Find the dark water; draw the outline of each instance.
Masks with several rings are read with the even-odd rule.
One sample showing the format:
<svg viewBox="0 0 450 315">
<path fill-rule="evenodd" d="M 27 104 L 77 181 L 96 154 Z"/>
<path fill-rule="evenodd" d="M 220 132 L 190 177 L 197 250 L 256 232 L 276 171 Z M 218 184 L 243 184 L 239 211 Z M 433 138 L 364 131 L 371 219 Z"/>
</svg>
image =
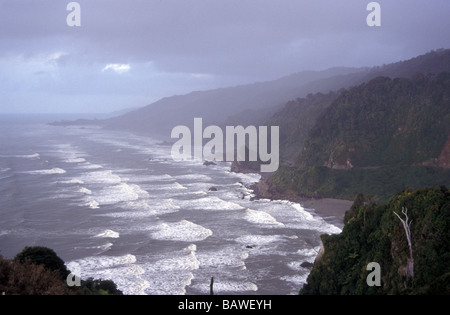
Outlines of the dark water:
<svg viewBox="0 0 450 315">
<path fill-rule="evenodd" d="M 214 288 L 217 294 L 296 294 L 304 283 L 310 270 L 299 266 L 305 261 L 313 261 L 320 247 L 320 234 L 340 232 L 339 228 L 326 222 L 311 210 L 287 201 L 250 201 L 251 191 L 246 187 L 259 179 L 259 175 L 229 173 L 229 163 L 205 167 L 200 161 L 174 162 L 170 155 L 170 147 L 158 144 L 155 140 L 126 133 L 79 127 L 53 127 L 32 119 L 20 120 L 9 118 L 0 121 L 0 254 L 9 259 L 27 246 L 37 245 L 51 247 L 68 265 L 70 269 L 79 268 L 82 278 L 90 277 L 114 280 L 125 294 L 208 294 L 210 277 L 215 277 Z M 218 191 L 208 191 L 214 185 Z"/>
</svg>

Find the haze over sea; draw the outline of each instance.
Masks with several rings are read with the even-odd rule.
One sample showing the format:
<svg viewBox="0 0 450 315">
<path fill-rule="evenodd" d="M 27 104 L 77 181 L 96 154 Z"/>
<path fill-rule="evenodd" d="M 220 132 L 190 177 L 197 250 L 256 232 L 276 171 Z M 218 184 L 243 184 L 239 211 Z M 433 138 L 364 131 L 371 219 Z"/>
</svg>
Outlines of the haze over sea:
<svg viewBox="0 0 450 315">
<path fill-rule="evenodd" d="M 339 233 L 341 228 L 315 214 L 314 209 L 304 209 L 298 204 L 287 201 L 251 200 L 252 192 L 248 187 L 261 177 L 257 174 L 240 174 L 230 172 L 230 163 L 223 162 L 205 167 L 201 161 L 173 162 L 170 153 L 171 147 L 152 139 L 124 132 L 103 130 L 95 127 L 60 127 L 46 125 L 52 118 L 29 119 L 9 116 L 0 118 L 0 254 L 5 258 L 12 258 L 26 246 L 45 246 L 53 249 L 67 264 L 69 269 L 79 267 L 83 279 L 90 277 L 113 280 L 125 294 L 209 294 L 210 277 L 214 277 L 214 292 L 220 294 L 297 294 L 311 270 L 300 265 L 304 262 L 313 262 L 320 248 L 320 233 Z M 218 191 L 208 191 L 215 186 Z"/>
</svg>

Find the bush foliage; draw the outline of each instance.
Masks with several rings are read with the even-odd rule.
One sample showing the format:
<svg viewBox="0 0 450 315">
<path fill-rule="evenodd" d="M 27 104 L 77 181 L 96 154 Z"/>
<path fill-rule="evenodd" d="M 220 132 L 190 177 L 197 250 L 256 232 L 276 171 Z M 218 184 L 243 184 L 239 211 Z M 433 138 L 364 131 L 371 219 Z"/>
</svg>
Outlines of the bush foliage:
<svg viewBox="0 0 450 315">
<path fill-rule="evenodd" d="M 64 262 L 52 249 L 35 245 L 34 247 L 26 247 L 12 260 L 3 259 L 0 255 L 0 294 L 11 295 L 121 295 L 122 293 L 113 281 L 109 280 L 93 279 L 81 280 L 81 286 L 77 286 L 69 287 L 66 282 L 67 277 L 71 273 L 66 267 Z"/>
<path fill-rule="evenodd" d="M 394 79 L 379 77 L 361 85 L 341 92 L 330 105 L 322 109 L 312 128 L 306 129 L 301 132 L 293 128 L 291 134 L 285 134 L 281 142 L 289 145 L 302 143 L 303 146 L 294 166 L 282 166 L 270 178 L 268 182 L 271 190 L 276 193 L 287 192 L 304 196 L 337 198 L 353 200 L 358 193 L 377 195 L 383 201 L 407 186 L 415 188 L 438 185 L 450 185 L 450 147 L 450 72 L 437 75 L 426 76 L 419 74 L 410 79 L 402 78 Z M 295 121 L 295 116 L 292 112 L 285 121 Z M 310 96 L 309 100 L 324 98 L 320 95 L 314 98 Z M 298 115 L 305 114 L 299 110 Z M 333 99 L 329 95 L 328 102 Z M 308 131 L 307 138 L 304 131 Z"/>
<path fill-rule="evenodd" d="M 391 198 L 387 204 L 375 203 L 371 197 L 358 195 L 352 207 L 345 215 L 345 225 L 342 233 L 335 235 L 321 235 L 325 254 L 314 264 L 313 269 L 300 293 L 306 294 L 450 294 L 450 266 L 448 262 L 450 258 L 450 190 L 444 186 L 414 190 L 407 189 Z M 410 254 L 404 227 L 394 212 L 401 214 L 401 208 L 406 209 L 411 221 L 411 231 L 414 266 L 414 279 L 409 279 L 403 274 Z M 371 262 L 378 262 L 381 267 L 381 286 L 368 286 L 366 280 L 369 273 L 365 267 Z"/>
</svg>

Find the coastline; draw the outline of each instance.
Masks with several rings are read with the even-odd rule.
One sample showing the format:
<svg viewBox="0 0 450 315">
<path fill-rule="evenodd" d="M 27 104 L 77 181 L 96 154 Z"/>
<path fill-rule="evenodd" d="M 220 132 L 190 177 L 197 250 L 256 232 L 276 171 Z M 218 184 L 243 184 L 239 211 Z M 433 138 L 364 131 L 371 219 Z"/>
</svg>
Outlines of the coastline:
<svg viewBox="0 0 450 315">
<path fill-rule="evenodd" d="M 346 211 L 350 209 L 353 203 L 353 201 L 339 199 L 327 198 L 321 199 L 314 199 L 306 200 L 300 203 L 302 207 L 307 208 L 314 209 L 316 213 L 329 222 L 339 226 L 342 230 L 344 223 L 343 219 Z"/>
<path fill-rule="evenodd" d="M 253 199 L 287 200 L 293 202 L 298 203 L 306 209 L 312 210 L 326 221 L 338 226 L 339 228 L 343 228 L 344 224 L 343 220 L 346 211 L 350 209 L 354 201 L 341 199 L 327 198 L 314 198 L 297 194 L 293 192 L 274 192 L 267 182 L 268 175 L 262 176 L 258 183 L 253 184 L 250 188 L 252 189 L 255 196 Z"/>
</svg>

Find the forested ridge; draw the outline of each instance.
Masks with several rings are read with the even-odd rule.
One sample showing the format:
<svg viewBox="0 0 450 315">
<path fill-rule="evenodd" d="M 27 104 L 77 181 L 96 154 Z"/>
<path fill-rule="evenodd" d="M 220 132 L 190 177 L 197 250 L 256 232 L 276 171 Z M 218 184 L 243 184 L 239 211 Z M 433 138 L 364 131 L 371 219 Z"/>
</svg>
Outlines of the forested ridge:
<svg viewBox="0 0 450 315">
<path fill-rule="evenodd" d="M 272 192 L 279 194 L 288 192 L 309 197 L 329 197 L 353 200 L 358 193 L 374 195 L 385 201 L 392 195 L 408 186 L 415 188 L 429 186 L 450 184 L 450 98 L 450 73 L 441 73 L 437 75 L 416 74 L 412 79 L 379 77 L 353 88 L 341 92 L 331 105 L 322 110 L 311 129 L 299 135 L 297 143 L 303 144 L 293 164 L 280 167 L 267 181 Z M 281 144 L 293 141 L 281 138 Z M 324 98 L 320 95 L 308 99 Z"/>
<path fill-rule="evenodd" d="M 300 294 L 433 294 L 450 294 L 450 229 L 450 190 L 444 186 L 417 189 L 407 189 L 391 198 L 384 204 L 376 203 L 370 196 L 358 195 L 352 207 L 345 215 L 345 225 L 342 233 L 334 235 L 322 235 L 323 255 L 317 257 L 306 284 L 301 290 Z M 367 280 L 369 273 L 367 267 L 372 261 L 380 264 L 380 285 L 369 286 Z M 411 236 L 410 245 L 402 220 L 407 220 Z"/>
</svg>

